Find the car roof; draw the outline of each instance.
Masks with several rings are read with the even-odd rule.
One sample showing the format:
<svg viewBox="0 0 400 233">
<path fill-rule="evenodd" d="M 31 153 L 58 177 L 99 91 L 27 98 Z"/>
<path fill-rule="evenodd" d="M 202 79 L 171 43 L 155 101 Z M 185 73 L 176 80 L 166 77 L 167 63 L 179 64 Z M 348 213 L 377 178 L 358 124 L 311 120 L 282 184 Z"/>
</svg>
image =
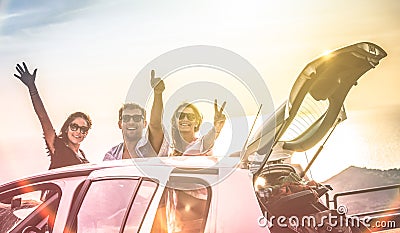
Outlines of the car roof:
<svg viewBox="0 0 400 233">
<path fill-rule="evenodd" d="M 0 192 L 4 190 L 6 186 L 8 190 L 12 186 L 20 187 L 24 183 L 33 183 L 47 180 L 81 176 L 89 176 L 93 171 L 100 170 L 104 170 L 104 172 L 95 172 L 98 174 L 111 174 L 118 175 L 118 171 L 122 171 L 127 169 L 117 169 L 122 168 L 136 167 L 136 170 L 158 168 L 153 170 L 158 171 L 163 167 L 170 171 L 175 168 L 182 169 L 190 169 L 185 171 L 188 173 L 201 169 L 207 169 L 212 168 L 214 169 L 227 168 L 231 169 L 237 167 L 240 158 L 230 157 L 206 156 L 179 156 L 177 157 L 162 157 L 140 158 L 100 162 L 97 164 L 93 163 L 83 164 L 48 170 L 35 174 L 27 176 L 4 183 L 0 185 Z M 142 172 L 143 177 L 147 174 Z M 154 176 L 154 172 L 150 173 Z M 132 176 L 135 173 L 131 173 Z"/>
</svg>

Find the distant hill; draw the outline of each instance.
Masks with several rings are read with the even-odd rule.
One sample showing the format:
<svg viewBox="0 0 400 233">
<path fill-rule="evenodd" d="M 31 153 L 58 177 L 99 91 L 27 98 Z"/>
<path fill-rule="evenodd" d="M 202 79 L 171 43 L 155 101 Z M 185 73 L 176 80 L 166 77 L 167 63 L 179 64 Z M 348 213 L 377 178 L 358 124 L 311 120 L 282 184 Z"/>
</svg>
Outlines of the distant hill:
<svg viewBox="0 0 400 233">
<path fill-rule="evenodd" d="M 358 167 L 351 166 L 329 179 L 323 183 L 329 184 L 333 187 L 335 192 L 340 192 L 355 189 L 376 187 L 377 186 L 396 184 L 400 184 L 400 169 L 381 170 L 375 169 L 360 168 Z"/>
<path fill-rule="evenodd" d="M 387 185 L 400 184 L 400 169 L 383 170 L 362 168 L 351 166 L 324 182 L 322 183 L 331 185 L 334 190 L 330 194 L 330 198 L 333 199 L 333 194 L 340 192 L 353 190 L 383 186 Z M 339 205 L 344 204 L 348 209 L 350 214 L 382 209 L 389 208 L 400 207 L 400 189 L 392 189 L 392 190 L 372 192 L 370 193 L 353 195 L 339 198 Z"/>
</svg>

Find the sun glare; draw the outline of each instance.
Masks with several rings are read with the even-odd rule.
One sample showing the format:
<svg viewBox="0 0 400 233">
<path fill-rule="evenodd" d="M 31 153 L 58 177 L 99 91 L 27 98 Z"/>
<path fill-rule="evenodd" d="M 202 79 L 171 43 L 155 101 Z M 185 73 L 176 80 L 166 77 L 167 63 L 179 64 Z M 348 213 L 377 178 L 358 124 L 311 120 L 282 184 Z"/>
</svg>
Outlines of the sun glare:
<svg viewBox="0 0 400 233">
<path fill-rule="evenodd" d="M 336 128 L 313 164 L 307 175 L 320 182 L 330 178 L 348 167 L 353 165 L 362 166 L 362 162 L 357 159 L 358 155 L 362 153 L 363 143 L 359 130 L 347 122 L 343 122 Z M 293 163 L 300 164 L 304 169 L 311 160 L 321 145 L 322 141 L 320 143 L 306 152 L 299 152 L 294 154 L 292 160 Z"/>
<path fill-rule="evenodd" d="M 323 52 L 322 55 L 325 59 L 329 59 L 333 56 L 332 51 L 333 50 L 327 50 Z"/>
</svg>

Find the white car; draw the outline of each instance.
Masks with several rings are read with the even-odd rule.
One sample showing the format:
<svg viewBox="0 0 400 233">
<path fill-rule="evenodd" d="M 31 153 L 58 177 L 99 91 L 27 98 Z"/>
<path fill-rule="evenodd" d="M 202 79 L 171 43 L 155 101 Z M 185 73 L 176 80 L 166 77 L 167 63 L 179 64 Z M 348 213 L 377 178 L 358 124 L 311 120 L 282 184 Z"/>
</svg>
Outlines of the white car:
<svg viewBox="0 0 400 233">
<path fill-rule="evenodd" d="M 345 119 L 343 103 L 350 89 L 364 73 L 378 65 L 380 60 L 386 56 L 386 52 L 376 45 L 368 42 L 362 42 L 336 50 L 329 55 L 329 59 L 321 57 L 308 64 L 299 76 L 292 89 L 288 101 L 281 105 L 248 142 L 242 152 L 220 157 L 183 157 L 153 158 L 108 162 L 97 165 L 82 165 L 53 170 L 0 185 L 0 232 L 62 232 L 66 233 L 109 232 L 242 232 L 370 232 L 366 225 L 357 220 L 358 226 L 337 226 L 325 221 L 324 217 L 329 215 L 342 216 L 345 222 L 353 219 L 335 210 L 330 210 L 328 204 L 319 199 L 330 190 L 330 188 L 307 179 L 306 173 L 312 164 L 314 158 L 305 169 L 290 163 L 293 152 L 308 150 L 319 142 L 330 132 L 335 125 Z M 317 225 L 309 226 L 292 223 L 294 219 L 315 217 Z M 399 219 L 400 209 L 389 214 L 381 212 L 373 218 L 378 219 L 383 216 Z"/>
<path fill-rule="evenodd" d="M 231 165 L 237 163 L 238 158 L 224 158 L 217 164 L 217 157 L 171 157 L 161 159 L 155 158 L 110 162 L 105 163 L 100 166 L 79 165 L 61 169 L 52 170 L 45 173 L 5 184 L 0 187 L 0 197 L 2 209 L 11 212 L 0 220 L 2 224 L 0 232 L 135 232 L 268 232 L 267 228 L 260 227 L 257 221 L 259 217 L 263 216 L 253 189 L 251 173 L 245 169 L 233 169 Z M 156 171 L 150 175 L 145 171 Z"/>
</svg>

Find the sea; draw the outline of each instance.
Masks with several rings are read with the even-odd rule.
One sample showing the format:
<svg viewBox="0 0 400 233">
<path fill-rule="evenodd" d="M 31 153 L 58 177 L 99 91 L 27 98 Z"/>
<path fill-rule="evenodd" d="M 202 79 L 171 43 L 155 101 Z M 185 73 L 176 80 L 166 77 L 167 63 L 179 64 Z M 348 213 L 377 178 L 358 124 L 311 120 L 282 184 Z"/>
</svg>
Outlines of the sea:
<svg viewBox="0 0 400 233">
<path fill-rule="evenodd" d="M 370 169 L 389 170 L 389 169 L 400 168 L 400 106 L 383 107 L 366 110 L 350 111 L 347 112 L 347 119 L 338 125 L 323 147 L 323 149 L 311 168 L 311 173 L 317 181 L 322 181 L 328 179 L 343 170 L 351 166 Z M 309 153 L 304 155 L 309 162 L 313 155 L 313 153 Z"/>
</svg>

